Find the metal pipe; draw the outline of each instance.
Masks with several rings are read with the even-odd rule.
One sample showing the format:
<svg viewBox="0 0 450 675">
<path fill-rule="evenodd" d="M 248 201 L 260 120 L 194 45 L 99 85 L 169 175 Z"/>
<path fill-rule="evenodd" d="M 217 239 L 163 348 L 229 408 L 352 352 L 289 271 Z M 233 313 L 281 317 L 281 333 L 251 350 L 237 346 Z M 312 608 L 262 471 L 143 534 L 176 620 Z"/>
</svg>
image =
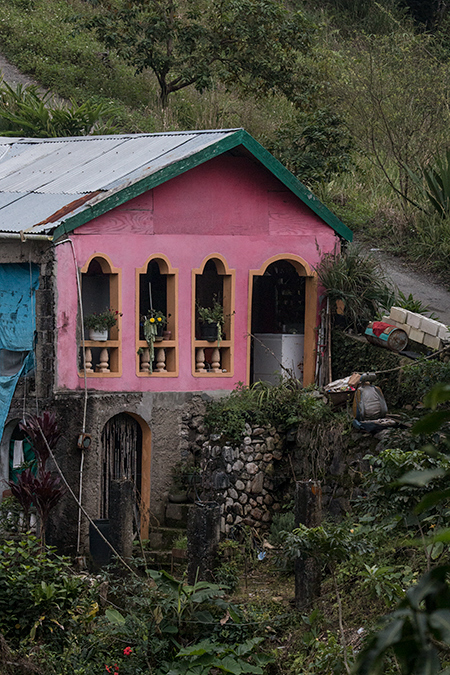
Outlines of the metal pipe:
<svg viewBox="0 0 450 675">
<path fill-rule="evenodd" d="M 31 240 L 44 241 L 49 241 L 49 242 L 53 241 L 53 236 L 49 235 L 30 233 L 26 233 L 22 231 L 19 233 L 6 232 L 0 233 L 0 239 L 18 239 L 23 242 L 29 239 Z"/>
</svg>

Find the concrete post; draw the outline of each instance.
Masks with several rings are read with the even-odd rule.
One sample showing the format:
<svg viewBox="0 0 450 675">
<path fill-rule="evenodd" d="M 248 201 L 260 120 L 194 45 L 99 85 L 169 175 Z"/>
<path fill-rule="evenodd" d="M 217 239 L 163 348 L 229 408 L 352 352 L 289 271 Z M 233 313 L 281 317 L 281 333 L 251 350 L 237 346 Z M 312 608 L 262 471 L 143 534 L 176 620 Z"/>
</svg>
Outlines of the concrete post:
<svg viewBox="0 0 450 675">
<path fill-rule="evenodd" d="M 215 502 L 204 502 L 202 503 L 196 503 L 189 511 L 187 527 L 187 534 L 188 544 L 187 548 L 188 566 L 188 583 L 192 585 L 196 580 L 207 581 L 214 581 L 213 573 L 220 536 L 220 506 Z"/>
<path fill-rule="evenodd" d="M 135 497 L 134 494 L 134 485 L 132 480 L 122 479 L 124 480 L 112 480 L 110 484 L 109 512 L 110 530 L 110 539 L 111 543 L 119 554 L 126 559 L 132 558 L 133 532 L 133 517 Z"/>
<path fill-rule="evenodd" d="M 295 509 L 294 513 L 296 526 L 302 524 L 308 527 L 316 527 L 320 525 L 322 520 L 321 505 L 321 486 L 320 481 L 309 481 L 297 481 L 295 493 Z M 295 602 L 297 609 L 302 609 L 311 606 L 313 601 L 320 593 L 321 576 L 320 571 L 320 565 L 312 558 L 306 558 L 300 557 L 295 564 Z"/>
</svg>

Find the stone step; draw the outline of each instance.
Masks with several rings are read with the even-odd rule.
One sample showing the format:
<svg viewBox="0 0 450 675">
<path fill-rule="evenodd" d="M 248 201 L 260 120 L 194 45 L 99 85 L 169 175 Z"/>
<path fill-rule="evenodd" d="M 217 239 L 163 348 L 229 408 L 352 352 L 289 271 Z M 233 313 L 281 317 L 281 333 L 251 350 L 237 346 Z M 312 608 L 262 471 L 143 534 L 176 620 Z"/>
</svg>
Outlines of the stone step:
<svg viewBox="0 0 450 675">
<path fill-rule="evenodd" d="M 182 570 L 187 565 L 187 552 L 184 550 L 173 549 L 170 551 L 161 551 L 157 550 L 147 551 L 144 552 L 146 564 L 149 568 L 157 570 L 165 570 L 171 573 Z"/>
<path fill-rule="evenodd" d="M 186 535 L 186 528 L 182 527 L 151 527 L 149 533 L 148 545 L 152 550 L 169 551 L 173 548 L 173 542 L 177 539 Z"/>
<path fill-rule="evenodd" d="M 195 505 L 191 503 L 176 503 L 168 502 L 166 507 L 165 516 L 165 525 L 168 527 L 178 527 L 186 528 L 187 524 L 189 510 Z"/>
</svg>

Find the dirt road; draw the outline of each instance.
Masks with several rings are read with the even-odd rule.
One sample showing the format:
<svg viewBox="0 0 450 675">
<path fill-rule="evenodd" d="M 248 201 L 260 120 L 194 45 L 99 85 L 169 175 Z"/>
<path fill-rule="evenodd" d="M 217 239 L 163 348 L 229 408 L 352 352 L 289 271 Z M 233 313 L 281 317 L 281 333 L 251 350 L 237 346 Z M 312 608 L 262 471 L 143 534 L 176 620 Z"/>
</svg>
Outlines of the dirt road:
<svg viewBox="0 0 450 675">
<path fill-rule="evenodd" d="M 387 278 L 406 296 L 412 295 L 415 300 L 420 300 L 422 304 L 428 307 L 428 314 L 434 313 L 445 325 L 450 325 L 450 291 L 445 286 L 428 274 L 421 273 L 421 272 L 408 266 L 402 259 L 389 254 L 381 249 L 364 246 L 364 250 L 373 254 L 380 264 Z"/>
<path fill-rule="evenodd" d="M 14 87 L 15 85 L 20 84 L 26 85 L 27 84 L 37 84 L 28 76 L 22 74 L 15 66 L 8 62 L 4 56 L 0 54 L 0 71 L 2 75 L 5 82 Z"/>
</svg>

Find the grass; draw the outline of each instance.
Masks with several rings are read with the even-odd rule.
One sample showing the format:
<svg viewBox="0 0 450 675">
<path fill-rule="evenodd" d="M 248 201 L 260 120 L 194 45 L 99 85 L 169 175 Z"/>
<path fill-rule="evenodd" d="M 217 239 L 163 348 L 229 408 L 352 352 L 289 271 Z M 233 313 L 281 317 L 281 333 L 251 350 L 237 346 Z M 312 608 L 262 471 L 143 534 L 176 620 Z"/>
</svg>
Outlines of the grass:
<svg viewBox="0 0 450 675">
<path fill-rule="evenodd" d="M 157 84 L 152 73 L 137 74 L 111 51 L 107 52 L 93 34 L 80 29 L 77 17 L 87 16 L 94 10 L 91 4 L 82 0 L 3 0 L 0 21 L 1 52 L 24 73 L 29 75 L 61 97 L 81 103 L 91 96 L 99 102 L 111 102 L 117 110 L 114 122 L 118 132 L 157 132 L 169 130 L 243 127 L 264 145 L 269 145 L 277 130 L 295 117 L 293 105 L 281 97 L 260 97 L 246 96 L 218 83 L 212 89 L 201 94 L 191 87 L 170 96 L 168 108 L 163 111 L 159 106 Z M 380 171 L 371 160 L 370 155 L 355 152 L 353 169 L 314 189 L 320 199 L 348 226 L 366 240 L 380 242 L 385 249 L 410 258 L 436 274 L 447 276 L 450 258 L 450 226 L 448 221 L 426 216 L 413 207 L 406 211 Z M 323 45 L 316 45 L 318 89 L 317 105 L 332 101 L 337 113 L 343 108 L 333 88 L 333 78 L 357 76 L 352 72 L 352 62 L 346 56 L 350 41 L 338 12 L 332 19 L 326 9 L 316 17 L 326 28 L 323 32 Z M 389 176 L 396 182 L 396 169 L 386 159 Z M 398 21 L 392 21 L 391 31 L 402 29 Z M 306 10 L 314 15 L 315 10 L 305 3 Z M 321 67 L 327 70 L 321 83 Z M 388 15 L 382 11 L 380 16 L 384 21 Z M 430 149 L 438 140 L 430 139 Z M 410 25 L 405 23 L 405 31 L 411 31 Z"/>
</svg>

